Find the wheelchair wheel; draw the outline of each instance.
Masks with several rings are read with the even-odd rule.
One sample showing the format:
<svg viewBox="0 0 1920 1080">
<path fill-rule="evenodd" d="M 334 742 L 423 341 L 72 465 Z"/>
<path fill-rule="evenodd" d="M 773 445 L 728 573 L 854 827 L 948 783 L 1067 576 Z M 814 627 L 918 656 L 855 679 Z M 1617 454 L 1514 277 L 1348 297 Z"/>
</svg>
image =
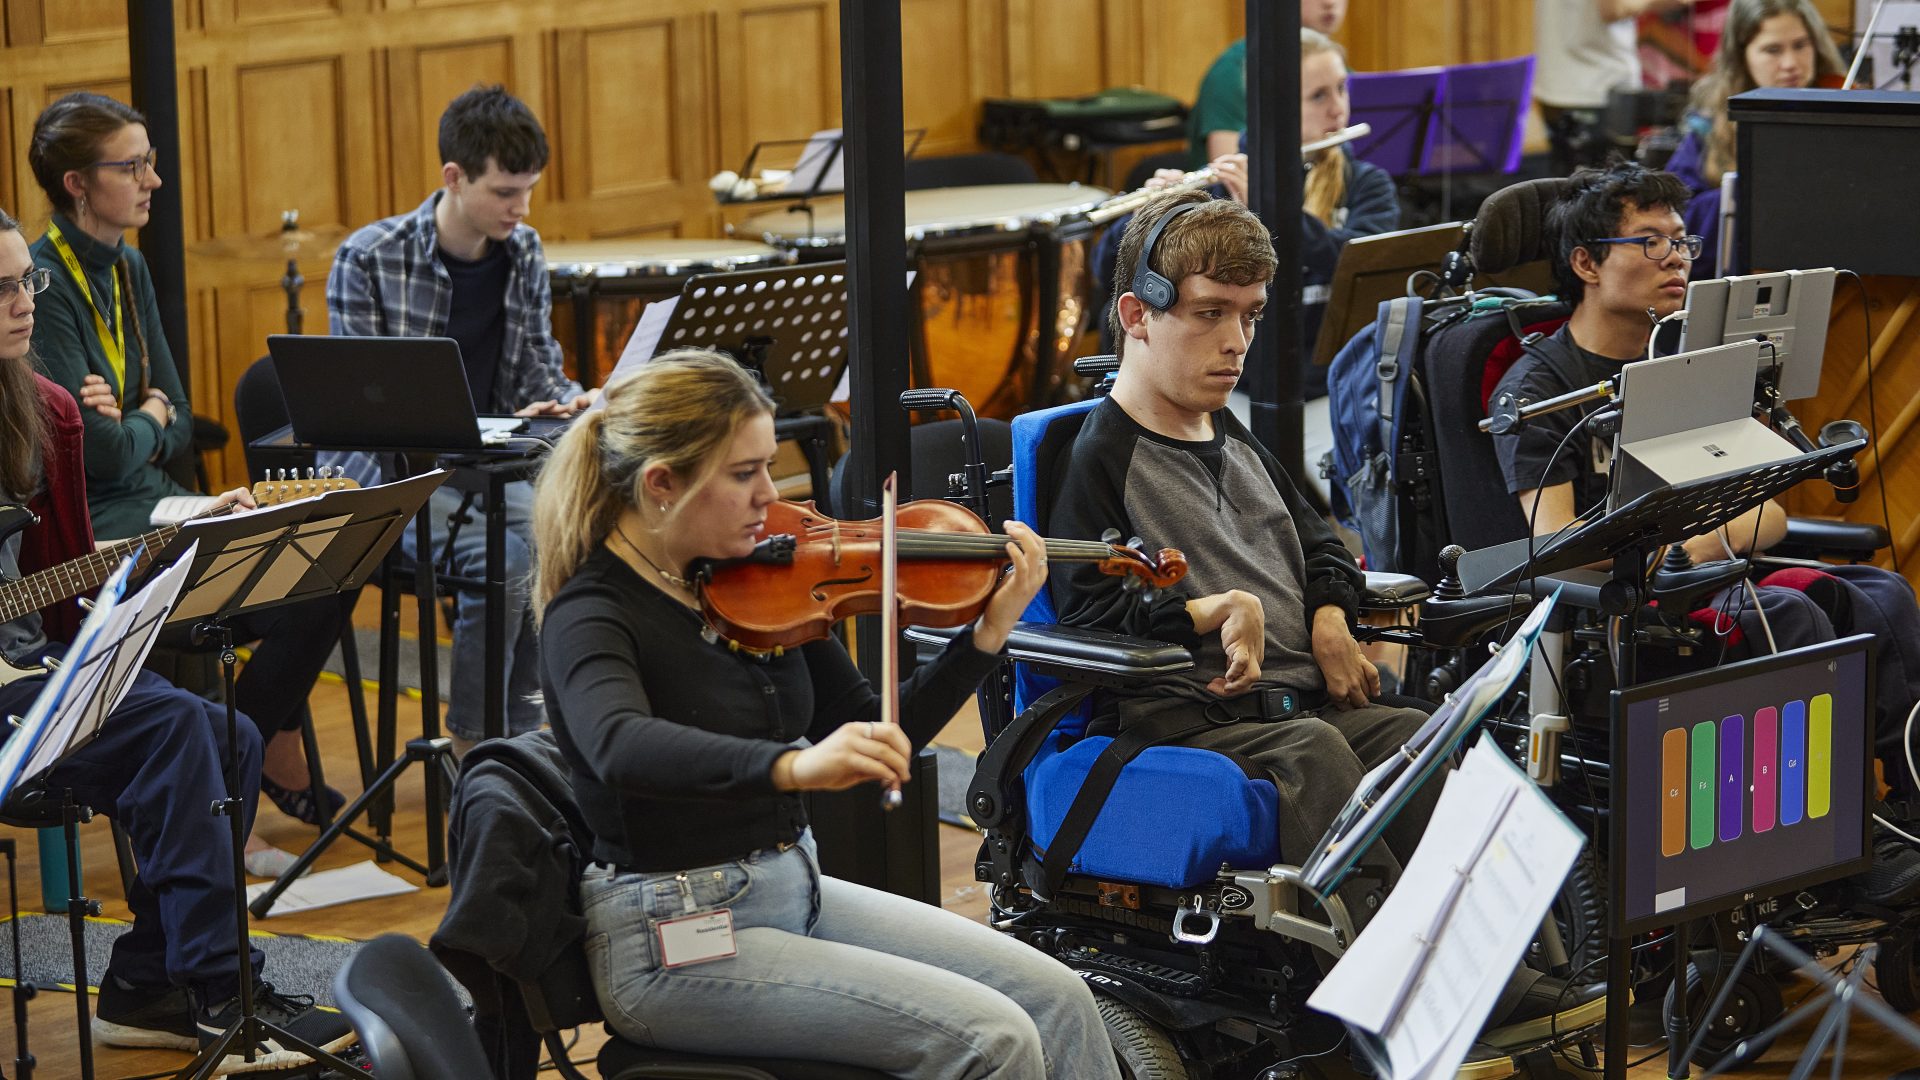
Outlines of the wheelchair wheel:
<svg viewBox="0 0 1920 1080">
<path fill-rule="evenodd" d="M 1911 1013 L 1920 1009 L 1920 954 L 1914 937 L 1908 936 L 1901 939 L 1880 942 L 1874 965 L 1875 981 L 1883 998 L 1889 1006 L 1901 1013 Z"/>
<path fill-rule="evenodd" d="M 1785 1012 L 1780 985 L 1764 973 L 1752 970 L 1742 970 L 1739 975 L 1732 994 L 1719 1014 L 1708 1019 L 1708 1033 L 1691 1059 L 1695 1065 L 1713 1068 L 1735 1068 L 1754 1062 L 1770 1047 L 1772 1039 L 1754 1039 Z M 1704 1011 L 1718 992 L 1716 985 L 1710 994 L 1699 961 L 1688 963 L 1685 980 L 1689 1018 L 1698 1027 Z M 1675 988 L 1670 986 L 1662 1013 L 1669 1031 L 1672 1027 Z M 1732 957 L 1722 957 L 1722 963 L 1731 963 Z"/>
<path fill-rule="evenodd" d="M 1581 981 L 1589 981 L 1606 949 L 1606 896 L 1595 856 L 1589 849 L 1583 852 L 1573 865 L 1554 900 L 1551 911 L 1560 931 L 1564 947 L 1569 951 L 1568 962 L 1570 970 L 1581 975 Z"/>
<path fill-rule="evenodd" d="M 1120 1065 L 1121 1075 L 1129 1080 L 1189 1080 L 1187 1069 L 1167 1032 L 1131 1007 L 1108 996 L 1095 994 L 1096 1004 Z"/>
</svg>

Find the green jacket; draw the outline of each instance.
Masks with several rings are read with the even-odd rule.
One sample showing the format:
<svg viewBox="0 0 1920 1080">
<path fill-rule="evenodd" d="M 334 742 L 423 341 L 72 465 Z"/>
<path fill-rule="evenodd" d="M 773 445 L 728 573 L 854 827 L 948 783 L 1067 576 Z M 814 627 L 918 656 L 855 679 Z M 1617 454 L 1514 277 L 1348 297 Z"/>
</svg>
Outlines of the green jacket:
<svg viewBox="0 0 1920 1080">
<path fill-rule="evenodd" d="M 92 292 L 103 308 L 112 308 L 114 263 L 124 257 L 130 291 L 121 301 L 137 314 L 139 325 L 125 328 L 127 379 L 135 384 L 133 395 L 116 385 L 123 403 L 132 398 L 119 421 L 82 407 L 88 505 L 96 538 L 118 539 L 146 531 L 153 506 L 164 496 L 191 493 L 173 480 L 159 464 L 186 450 L 192 440 L 192 411 L 163 332 L 150 273 L 141 254 L 123 242 L 108 246 L 87 235 L 62 214 L 53 218 L 81 264 Z M 37 299 L 33 345 L 40 371 L 78 397 L 83 377 L 93 373 L 117 384 L 96 330 L 93 311 L 47 235 L 30 245 L 35 265 L 52 270 L 52 284 Z M 176 421 L 164 426 L 136 409 L 146 385 L 163 391 L 176 408 Z M 150 350 L 145 386 L 141 385 L 142 336 Z M 122 310 L 110 310 L 110 333 L 122 318 Z"/>
</svg>

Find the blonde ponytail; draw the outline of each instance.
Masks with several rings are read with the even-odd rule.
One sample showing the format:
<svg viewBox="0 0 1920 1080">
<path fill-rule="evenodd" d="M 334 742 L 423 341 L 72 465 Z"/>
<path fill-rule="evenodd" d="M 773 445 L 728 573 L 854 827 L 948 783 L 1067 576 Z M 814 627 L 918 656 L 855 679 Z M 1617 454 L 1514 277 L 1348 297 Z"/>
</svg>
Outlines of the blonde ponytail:
<svg viewBox="0 0 1920 1080">
<path fill-rule="evenodd" d="M 1314 159 L 1305 181 L 1303 197 L 1303 210 L 1330 228 L 1339 227 L 1335 217 L 1344 206 L 1347 195 L 1347 157 L 1344 148 L 1334 147 L 1319 152 Z M 1302 26 L 1300 32 L 1301 60 L 1330 51 L 1338 56 L 1344 69 L 1346 61 L 1345 53 L 1339 44 L 1326 35 L 1310 27 Z M 1303 130 L 1300 137 L 1305 141 L 1309 134 Z"/>
<path fill-rule="evenodd" d="M 579 418 L 564 435 L 536 479 L 532 523 L 536 562 L 532 592 L 535 619 L 542 618 L 546 605 L 609 534 L 623 510 L 637 504 L 645 468 L 662 463 L 688 481 L 693 491 L 706 481 L 739 424 L 751 416 L 773 413 L 773 401 L 756 377 L 726 354 L 706 349 L 681 349 L 666 353 L 604 389 L 604 406 Z"/>
</svg>

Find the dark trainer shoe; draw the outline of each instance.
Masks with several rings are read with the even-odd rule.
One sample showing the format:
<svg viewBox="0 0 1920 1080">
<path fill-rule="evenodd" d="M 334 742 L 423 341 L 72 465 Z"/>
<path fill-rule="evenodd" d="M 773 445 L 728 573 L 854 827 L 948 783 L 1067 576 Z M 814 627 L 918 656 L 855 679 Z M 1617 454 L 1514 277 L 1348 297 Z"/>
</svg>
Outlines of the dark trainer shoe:
<svg viewBox="0 0 1920 1080">
<path fill-rule="evenodd" d="M 1854 879 L 1863 899 L 1884 907 L 1899 907 L 1920 896 L 1920 850 L 1877 823 L 1874 828 L 1873 863 L 1867 871 Z"/>
<path fill-rule="evenodd" d="M 185 989 L 170 986 L 155 988 L 133 987 L 109 972 L 102 981 L 91 1024 L 94 1041 L 110 1046 L 126 1048 L 165 1048 L 193 1051 L 201 1046 L 191 1003 Z"/>
<path fill-rule="evenodd" d="M 327 1052 L 336 1052 L 356 1041 L 352 1028 L 338 1012 L 317 1007 L 310 997 L 285 995 L 275 992 L 270 983 L 257 982 L 254 992 L 255 1016 L 292 1036 Z M 230 1048 L 219 1069 L 222 1074 L 255 1072 L 287 1068 L 311 1062 L 306 1054 L 282 1045 L 271 1036 L 257 1045 L 254 1062 L 245 1062 L 237 1048 Z M 199 1005 L 195 1013 L 199 1047 L 212 1046 L 240 1017 L 240 1002 L 237 996 L 221 1002 Z"/>
<path fill-rule="evenodd" d="M 1606 988 L 1604 983 L 1573 985 L 1560 978 L 1543 975 L 1522 967 L 1515 975 L 1519 978 L 1532 978 L 1531 984 L 1501 1014 L 1498 1004 L 1479 1040 L 1496 1048 L 1507 1049 L 1531 1047 L 1600 1022 L 1606 1015 Z"/>
</svg>

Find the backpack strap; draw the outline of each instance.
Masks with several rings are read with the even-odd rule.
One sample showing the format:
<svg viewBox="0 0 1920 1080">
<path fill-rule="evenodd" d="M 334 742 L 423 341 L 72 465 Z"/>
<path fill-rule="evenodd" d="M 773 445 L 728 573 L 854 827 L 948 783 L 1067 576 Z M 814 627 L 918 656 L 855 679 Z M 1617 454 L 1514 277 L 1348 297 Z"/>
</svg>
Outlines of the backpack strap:
<svg viewBox="0 0 1920 1080">
<path fill-rule="evenodd" d="M 1034 890 L 1044 901 L 1056 896 L 1124 767 L 1147 748 L 1171 742 L 1190 733 L 1215 726 L 1203 710 L 1171 709 L 1136 719 L 1102 751 L 1088 771 L 1068 811 L 1041 859 L 1041 882 Z"/>
<path fill-rule="evenodd" d="M 1379 390 L 1377 409 L 1380 427 L 1380 446 L 1390 454 L 1394 451 L 1393 429 L 1397 413 L 1396 392 L 1400 381 L 1409 370 L 1419 343 L 1423 299 L 1417 296 L 1399 296 L 1382 303 L 1378 329 L 1379 357 L 1376 368 Z"/>
</svg>

